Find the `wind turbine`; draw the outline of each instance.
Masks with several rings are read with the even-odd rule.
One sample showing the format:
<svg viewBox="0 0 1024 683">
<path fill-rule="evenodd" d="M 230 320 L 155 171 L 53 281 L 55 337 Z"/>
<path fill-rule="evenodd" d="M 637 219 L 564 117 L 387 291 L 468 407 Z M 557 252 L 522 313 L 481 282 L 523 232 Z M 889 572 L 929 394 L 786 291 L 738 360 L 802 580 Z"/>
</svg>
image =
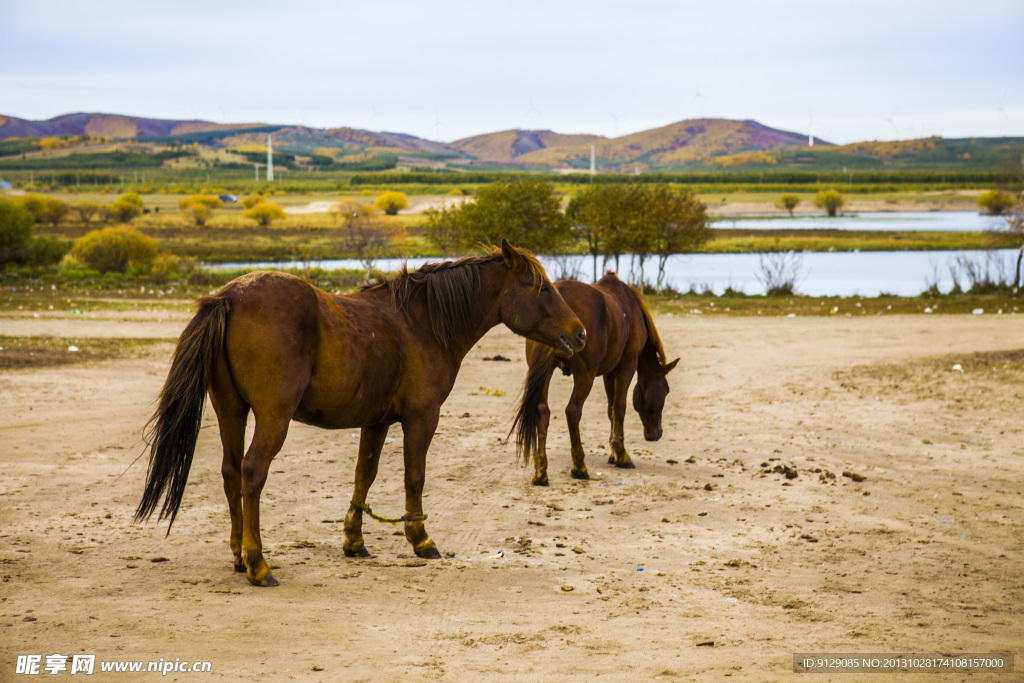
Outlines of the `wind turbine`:
<svg viewBox="0 0 1024 683">
<path fill-rule="evenodd" d="M 1004 107 L 1006 99 L 1006 93 L 1004 93 L 1001 99 L 999 106 L 995 107 L 994 110 L 998 112 L 1002 115 L 1005 120 L 1009 121 L 1009 118 L 1005 111 Z"/>
<path fill-rule="evenodd" d="M 814 147 L 814 141 L 813 126 L 814 122 L 813 115 L 811 108 L 809 108 L 808 111 L 809 118 L 808 127 L 808 147 Z"/>
<path fill-rule="evenodd" d="M 888 122 L 892 127 L 898 139 L 899 136 L 899 131 L 894 119 L 899 108 L 894 108 L 893 113 L 888 117 L 883 118 L 883 120 Z"/>
<path fill-rule="evenodd" d="M 696 87 L 696 91 L 694 96 L 691 101 L 691 106 L 693 106 L 695 112 L 699 113 L 700 111 L 699 107 L 695 105 L 699 100 L 707 98 L 702 94 L 700 87 L 698 82 Z"/>
<path fill-rule="evenodd" d="M 525 112 L 524 117 L 528 117 L 529 115 L 534 113 L 538 114 L 542 113 L 540 111 L 535 109 L 534 104 L 532 96 L 529 100 L 529 109 Z"/>
<path fill-rule="evenodd" d="M 377 109 L 373 101 L 370 102 L 371 108 L 371 122 L 377 117 L 381 114 Z"/>
<path fill-rule="evenodd" d="M 617 115 L 609 110 L 607 112 L 610 117 L 613 118 L 614 122 L 615 137 L 618 137 L 619 133 L 619 125 L 620 119 L 626 114 L 622 113 Z"/>
<path fill-rule="evenodd" d="M 442 122 L 439 118 L 439 113 L 435 109 L 435 120 L 432 126 L 431 125 L 431 130 L 441 127 L 446 126 L 446 124 Z"/>
</svg>

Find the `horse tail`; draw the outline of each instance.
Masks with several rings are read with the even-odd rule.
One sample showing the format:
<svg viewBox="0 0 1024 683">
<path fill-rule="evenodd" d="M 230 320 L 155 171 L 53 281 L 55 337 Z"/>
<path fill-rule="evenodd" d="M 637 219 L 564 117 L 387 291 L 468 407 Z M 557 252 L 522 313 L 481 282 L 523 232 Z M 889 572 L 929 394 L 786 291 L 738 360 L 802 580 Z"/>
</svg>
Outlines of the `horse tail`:
<svg viewBox="0 0 1024 683">
<path fill-rule="evenodd" d="M 538 344 L 534 348 L 532 355 L 528 359 L 529 367 L 517 413 L 506 440 L 511 436 L 512 432 L 516 431 L 516 451 L 517 461 L 521 455 L 528 465 L 538 449 L 539 406 L 544 397 L 546 385 L 555 365 L 555 354 L 552 348 Z"/>
<path fill-rule="evenodd" d="M 200 298 L 197 303 L 197 311 L 178 339 L 168 376 L 158 398 L 158 409 L 147 424 L 144 437 L 149 449 L 149 467 L 145 491 L 135 514 L 135 521 L 146 520 L 151 516 L 165 493 L 159 519 L 169 518 L 168 535 L 180 506 L 192 461 L 215 361 L 223 349 L 227 317 L 230 309 L 230 301 L 222 296 L 214 295 Z"/>
</svg>

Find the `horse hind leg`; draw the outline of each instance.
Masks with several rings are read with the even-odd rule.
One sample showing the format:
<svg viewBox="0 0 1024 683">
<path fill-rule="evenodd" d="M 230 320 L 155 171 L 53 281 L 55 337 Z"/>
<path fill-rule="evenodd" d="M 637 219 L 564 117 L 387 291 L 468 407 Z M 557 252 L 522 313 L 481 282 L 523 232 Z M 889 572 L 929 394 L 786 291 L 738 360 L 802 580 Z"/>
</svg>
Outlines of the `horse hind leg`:
<svg viewBox="0 0 1024 683">
<path fill-rule="evenodd" d="M 244 439 L 247 417 L 244 413 L 241 417 L 223 417 L 219 419 L 219 425 L 223 450 L 222 471 L 224 491 L 227 499 L 231 520 L 231 528 L 229 543 L 233 556 L 234 571 L 243 572 L 247 569 L 242 559 L 242 530 L 243 526 L 242 505 L 242 475 L 241 470 L 244 448 Z"/>
<path fill-rule="evenodd" d="M 620 468 L 630 469 L 635 467 L 629 455 L 624 446 L 624 421 L 626 409 L 626 399 L 632 374 L 617 373 L 613 375 L 605 375 L 605 385 L 609 403 L 608 413 L 611 424 L 611 430 L 609 444 L 611 452 L 609 456 L 608 463 Z"/>
<path fill-rule="evenodd" d="M 230 380 L 230 375 L 223 363 L 218 362 L 215 367 L 210 397 L 217 415 L 223 452 L 222 471 L 223 485 L 228 504 L 231 521 L 231 530 L 229 540 L 235 571 L 244 572 L 246 568 L 242 558 L 242 501 L 241 486 L 242 482 L 241 467 L 244 451 L 244 439 L 247 419 L 250 408 L 238 394 Z"/>
<path fill-rule="evenodd" d="M 260 495 L 265 484 L 270 465 L 274 457 L 280 450 L 287 435 L 290 417 L 262 416 L 257 412 L 255 433 L 251 444 L 242 461 L 242 547 L 241 556 L 246 568 L 247 579 L 254 585 L 267 587 L 279 585 L 273 576 L 263 554 L 259 516 Z"/>
<path fill-rule="evenodd" d="M 546 439 L 550 421 L 550 408 L 548 402 L 548 393 L 551 377 L 550 372 L 546 379 L 541 400 L 538 405 L 537 436 L 537 445 L 534 460 L 535 472 L 531 484 L 539 486 L 549 486 L 547 471 L 548 461 L 546 450 Z"/>
<path fill-rule="evenodd" d="M 589 374 L 574 375 L 574 387 L 568 404 L 565 410 L 570 438 L 571 448 L 572 468 L 570 472 L 571 477 L 586 480 L 590 478 L 585 463 L 585 453 L 582 443 L 579 425 L 582 417 L 583 405 L 591 390 L 595 377 Z"/>
</svg>

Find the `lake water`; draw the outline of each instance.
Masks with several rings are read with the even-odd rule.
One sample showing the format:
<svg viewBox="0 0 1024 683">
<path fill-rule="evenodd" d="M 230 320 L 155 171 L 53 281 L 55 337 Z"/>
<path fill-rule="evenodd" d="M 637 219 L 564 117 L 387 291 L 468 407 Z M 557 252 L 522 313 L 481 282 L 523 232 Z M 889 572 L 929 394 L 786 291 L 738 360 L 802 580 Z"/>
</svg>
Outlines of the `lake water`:
<svg viewBox="0 0 1024 683">
<path fill-rule="evenodd" d="M 1003 229 L 1005 225 L 1005 217 L 983 215 L 973 211 L 933 211 L 929 212 L 871 212 L 853 213 L 835 217 L 820 215 L 785 217 L 776 218 L 770 217 L 745 218 L 741 219 L 723 218 L 712 223 L 713 227 L 721 229 L 735 228 L 748 229 L 825 229 L 899 231 L 948 231 L 979 232 Z"/>
<path fill-rule="evenodd" d="M 809 252 L 787 256 L 788 263 L 799 267 L 796 292 L 814 296 L 876 296 L 883 293 L 915 297 L 935 281 L 944 293 L 953 287 L 951 268 L 955 269 L 958 259 L 967 259 L 1007 274 L 1013 271 L 1017 250 L 1008 249 L 993 252 L 965 251 L 845 252 Z M 1006 224 L 1002 217 L 983 216 L 973 212 L 876 212 L 830 218 L 823 216 L 738 220 L 735 225 L 742 228 L 786 228 L 795 229 L 832 228 L 855 230 L 888 230 L 981 231 L 1001 228 Z M 665 283 L 679 291 L 710 289 L 719 295 L 727 288 L 752 294 L 764 293 L 765 287 L 759 276 L 763 271 L 758 254 L 679 254 L 668 258 Z M 552 280 L 569 275 L 591 282 L 592 264 L 590 256 L 541 258 Z M 302 268 L 301 261 L 286 262 L 234 263 L 208 264 L 209 269 Z M 361 269 L 360 262 L 353 260 L 324 260 L 319 266 L 325 269 Z M 403 266 L 401 259 L 383 259 L 375 265 L 383 271 L 393 271 Z M 649 259 L 645 267 L 646 281 L 653 282 L 656 275 L 656 260 Z M 620 260 L 620 278 L 629 279 L 630 259 L 627 255 Z M 408 267 L 413 269 L 438 258 L 408 259 Z M 731 221 L 714 223 L 719 228 L 731 227 Z M 966 289 L 969 283 L 961 276 L 961 285 Z"/>
<path fill-rule="evenodd" d="M 1017 250 L 1007 249 L 990 252 L 964 251 L 872 252 L 813 252 L 785 255 L 789 263 L 799 265 L 796 292 L 814 296 L 877 296 L 884 293 L 913 297 L 923 292 L 931 282 L 937 282 L 941 291 L 949 291 L 954 284 L 949 269 L 956 266 L 958 258 L 965 258 L 988 266 L 993 272 L 998 268 L 1008 275 L 1014 266 Z M 666 266 L 666 283 L 679 291 L 712 289 L 718 295 L 728 288 L 750 294 L 762 294 L 766 289 L 758 276 L 763 272 L 758 254 L 681 254 L 670 257 Z M 591 282 L 592 262 L 590 257 L 573 256 L 556 258 L 540 258 L 552 280 L 570 273 L 587 282 Z M 234 264 L 209 264 L 210 269 L 302 268 L 301 261 Z M 353 260 L 325 260 L 319 266 L 328 270 L 361 268 L 360 262 Z M 397 270 L 404 263 L 398 259 L 383 259 L 375 265 L 385 271 Z M 651 283 L 656 275 L 656 262 L 652 259 L 645 265 L 645 278 Z M 620 278 L 629 279 L 629 256 L 621 259 Z M 408 268 L 414 269 L 433 259 L 417 258 L 408 260 Z M 961 286 L 968 287 L 966 279 L 960 275 Z"/>
</svg>

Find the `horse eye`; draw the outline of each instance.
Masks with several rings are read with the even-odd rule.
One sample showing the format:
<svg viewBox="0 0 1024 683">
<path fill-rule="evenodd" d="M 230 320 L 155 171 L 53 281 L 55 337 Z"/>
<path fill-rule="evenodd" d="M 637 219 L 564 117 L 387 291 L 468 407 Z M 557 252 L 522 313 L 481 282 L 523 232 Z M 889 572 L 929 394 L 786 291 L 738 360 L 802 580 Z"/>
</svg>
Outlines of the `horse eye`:
<svg viewBox="0 0 1024 683">
<path fill-rule="evenodd" d="M 543 293 L 549 291 L 549 286 L 546 284 L 542 284 L 540 288 L 540 292 Z"/>
</svg>

